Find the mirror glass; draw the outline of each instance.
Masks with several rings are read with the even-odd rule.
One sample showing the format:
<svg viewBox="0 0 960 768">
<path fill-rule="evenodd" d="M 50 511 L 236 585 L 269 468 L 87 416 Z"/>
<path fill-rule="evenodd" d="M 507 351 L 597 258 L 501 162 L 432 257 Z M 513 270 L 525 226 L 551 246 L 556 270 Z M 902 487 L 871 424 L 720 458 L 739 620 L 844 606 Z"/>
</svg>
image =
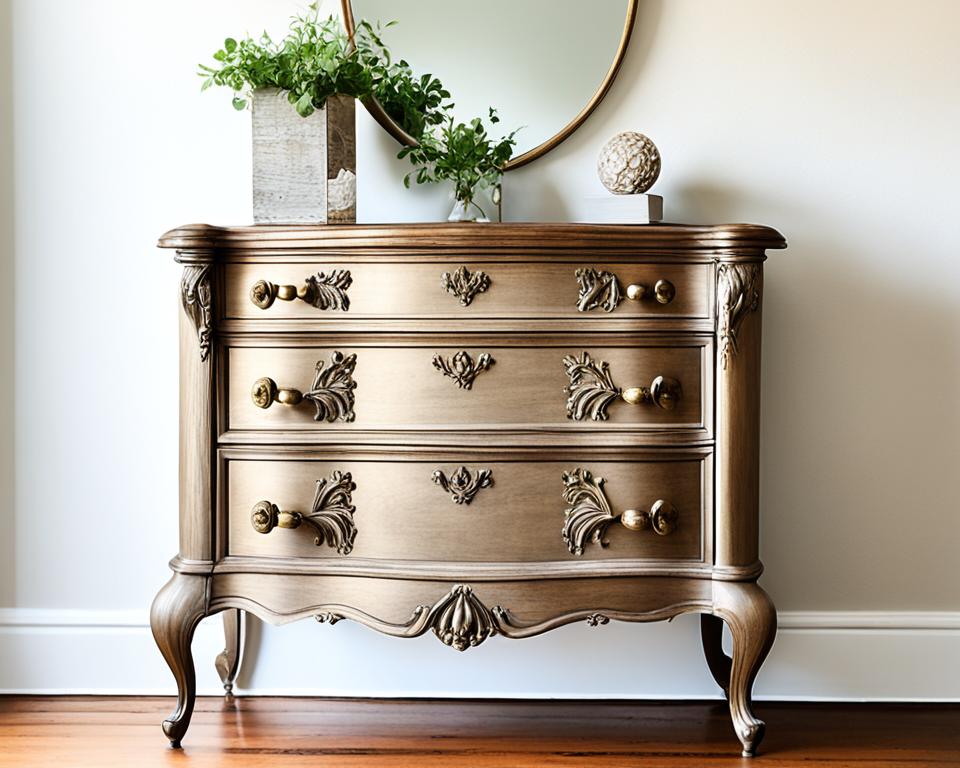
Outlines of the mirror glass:
<svg viewBox="0 0 960 768">
<path fill-rule="evenodd" d="M 554 139 L 590 105 L 607 80 L 608 73 L 621 56 L 621 43 L 625 44 L 635 8 L 635 0 L 487 0 L 481 3 L 464 0 L 352 0 L 353 19 L 397 24 L 384 31 L 383 39 L 396 59 L 405 59 L 417 74 L 431 73 L 450 91 L 456 120 L 466 122 L 475 117 L 486 119 L 489 107 L 495 107 L 502 121 L 490 133 L 498 137 L 520 126 L 512 166 L 521 155 L 542 147 L 538 155 L 552 147 Z"/>
</svg>

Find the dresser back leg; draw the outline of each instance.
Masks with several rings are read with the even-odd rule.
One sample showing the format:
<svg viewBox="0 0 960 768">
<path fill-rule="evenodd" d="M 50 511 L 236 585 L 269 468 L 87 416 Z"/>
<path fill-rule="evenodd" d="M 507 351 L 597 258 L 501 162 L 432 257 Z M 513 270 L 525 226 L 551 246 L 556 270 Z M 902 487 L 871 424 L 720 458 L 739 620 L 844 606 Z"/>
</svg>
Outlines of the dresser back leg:
<svg viewBox="0 0 960 768">
<path fill-rule="evenodd" d="M 732 659 L 723 652 L 722 641 L 723 622 L 720 617 L 709 614 L 701 614 L 701 638 L 704 655 L 711 673 L 717 683 L 723 691 L 725 696 L 729 698 L 729 687 L 732 663 Z"/>
<path fill-rule="evenodd" d="M 178 690 L 177 708 L 162 724 L 163 731 L 170 741 L 172 747 L 179 748 L 192 716 L 196 694 L 195 668 L 191 650 L 191 644 L 196 626 L 206 613 L 208 577 L 175 573 L 154 599 L 151 609 L 151 626 L 155 640 L 174 676 Z"/>
<path fill-rule="evenodd" d="M 733 725 L 742 744 L 744 756 L 753 756 L 764 736 L 765 724 L 755 716 L 752 710 L 752 689 L 756 676 L 774 641 L 777 623 L 776 611 L 773 603 L 764 590 L 754 583 L 715 582 L 713 613 L 729 625 L 733 639 L 733 655 L 730 668 L 727 692 Z M 712 626 L 710 632 L 716 634 L 716 646 L 719 650 L 719 632 Z"/>
<path fill-rule="evenodd" d="M 227 609 L 222 614 L 224 628 L 225 642 L 224 650 L 215 658 L 215 666 L 222 682 L 226 697 L 232 696 L 234 684 L 239 668 L 242 625 L 242 615 L 240 609 Z"/>
</svg>

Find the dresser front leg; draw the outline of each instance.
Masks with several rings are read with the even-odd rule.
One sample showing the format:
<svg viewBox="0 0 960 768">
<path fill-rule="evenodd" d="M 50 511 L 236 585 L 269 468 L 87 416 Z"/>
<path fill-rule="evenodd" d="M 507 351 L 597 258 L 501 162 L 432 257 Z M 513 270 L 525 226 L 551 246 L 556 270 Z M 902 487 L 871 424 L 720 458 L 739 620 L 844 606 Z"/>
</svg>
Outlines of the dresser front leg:
<svg viewBox="0 0 960 768">
<path fill-rule="evenodd" d="M 234 683 L 239 669 L 242 615 L 240 609 L 227 609 L 222 614 L 224 627 L 225 645 L 224 650 L 215 658 L 215 666 L 222 682 L 226 697 L 232 696 Z"/>
<path fill-rule="evenodd" d="M 723 620 L 717 616 L 709 614 L 701 614 L 701 638 L 704 654 L 709 670 L 717 683 L 723 691 L 725 697 L 729 697 L 729 689 L 732 659 L 723 652 L 722 644 Z"/>
<path fill-rule="evenodd" d="M 191 644 L 195 629 L 206 613 L 207 577 L 175 573 L 171 579 L 161 590 L 156 597 L 151 608 L 151 626 L 155 640 L 175 678 L 178 690 L 177 708 L 161 725 L 173 748 L 179 748 L 192 716 L 196 694 L 195 668 L 191 650 Z"/>
<path fill-rule="evenodd" d="M 774 641 L 777 623 L 776 611 L 773 603 L 764 590 L 754 583 L 738 583 L 714 582 L 714 614 L 728 624 L 733 638 L 733 654 L 727 692 L 733 725 L 743 746 L 743 757 L 754 756 L 765 732 L 765 723 L 757 718 L 752 711 L 752 689 L 756 676 Z"/>
</svg>

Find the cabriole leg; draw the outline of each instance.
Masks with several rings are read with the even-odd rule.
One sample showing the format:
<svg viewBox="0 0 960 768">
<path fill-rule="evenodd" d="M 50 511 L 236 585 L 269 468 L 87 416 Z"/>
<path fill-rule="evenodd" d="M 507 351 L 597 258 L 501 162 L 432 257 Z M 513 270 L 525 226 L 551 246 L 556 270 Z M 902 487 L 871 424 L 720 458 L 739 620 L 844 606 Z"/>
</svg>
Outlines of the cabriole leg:
<svg viewBox="0 0 960 768">
<path fill-rule="evenodd" d="M 738 737 L 742 743 L 744 756 L 753 756 L 764 736 L 765 724 L 755 716 L 752 710 L 752 689 L 756 676 L 774 641 L 777 622 L 775 607 L 767 594 L 756 583 L 733 583 L 715 582 L 714 587 L 714 614 L 726 622 L 731 631 L 733 639 L 733 656 L 730 671 L 728 695 L 732 721 Z"/>
<path fill-rule="evenodd" d="M 195 668 L 191 650 L 191 644 L 196 626 L 206 613 L 207 577 L 175 573 L 171 579 L 156 596 L 151 609 L 151 626 L 155 640 L 175 678 L 178 690 L 177 708 L 162 724 L 163 731 L 170 741 L 172 747 L 179 748 L 192 716 L 196 694 Z"/>
<path fill-rule="evenodd" d="M 222 682 L 227 697 L 232 696 L 234 683 L 239 669 L 242 615 L 240 609 L 227 609 L 222 614 L 224 627 L 225 645 L 224 650 L 215 658 L 215 666 Z"/>
<path fill-rule="evenodd" d="M 719 617 L 709 614 L 701 614 L 701 637 L 704 655 L 711 673 L 717 683 L 723 691 L 724 695 L 728 697 L 729 686 L 732 662 L 731 658 L 724 653 L 722 646 L 723 621 Z"/>
</svg>

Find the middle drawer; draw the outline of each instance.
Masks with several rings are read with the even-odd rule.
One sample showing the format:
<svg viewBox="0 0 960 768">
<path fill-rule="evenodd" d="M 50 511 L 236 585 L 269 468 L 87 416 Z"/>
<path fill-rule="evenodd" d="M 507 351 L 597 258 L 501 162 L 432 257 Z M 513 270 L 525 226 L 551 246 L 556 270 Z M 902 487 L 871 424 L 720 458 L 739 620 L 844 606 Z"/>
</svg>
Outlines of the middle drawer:
<svg viewBox="0 0 960 768">
<path fill-rule="evenodd" d="M 711 338 L 687 335 L 669 339 L 635 340 L 617 345 L 592 343 L 597 337 L 562 343 L 526 339 L 507 343 L 502 337 L 491 344 L 466 343 L 451 347 L 449 337 L 439 342 L 324 344 L 313 346 L 227 346 L 224 430 L 289 430 L 318 431 L 336 429 L 398 430 L 438 429 L 476 431 L 513 428 L 592 428 L 707 429 Z"/>
</svg>

